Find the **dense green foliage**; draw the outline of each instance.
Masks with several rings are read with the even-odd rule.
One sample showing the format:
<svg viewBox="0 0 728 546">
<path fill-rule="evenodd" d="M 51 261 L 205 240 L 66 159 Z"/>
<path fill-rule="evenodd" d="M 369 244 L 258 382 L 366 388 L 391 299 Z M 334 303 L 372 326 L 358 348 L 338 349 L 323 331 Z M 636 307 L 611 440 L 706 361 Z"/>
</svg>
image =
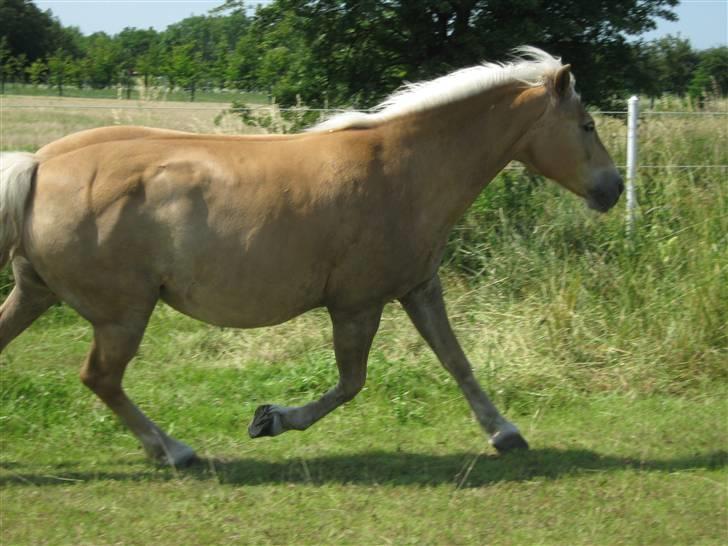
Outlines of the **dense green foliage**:
<svg viewBox="0 0 728 546">
<path fill-rule="evenodd" d="M 713 48 L 699 52 L 692 49 L 689 41 L 678 36 L 667 36 L 646 45 L 637 61 L 650 70 L 641 83 L 640 90 L 651 97 L 659 96 L 664 93 L 680 96 L 689 95 L 694 98 L 704 99 L 708 96 L 728 96 L 728 47 Z"/>
<path fill-rule="evenodd" d="M 17 58 L 22 56 L 24 62 L 32 62 L 38 59 L 47 57 L 59 49 L 74 55 L 80 54 L 77 41 L 80 37 L 79 30 L 72 28 L 63 27 L 50 11 L 41 11 L 31 0 L 0 0 L 0 38 L 9 55 Z"/>
<path fill-rule="evenodd" d="M 30 1 L 0 0 L 0 80 L 52 85 L 60 95 L 66 87 L 123 88 L 128 99 L 134 89 L 158 85 L 185 89 L 192 101 L 200 88 L 261 90 L 284 106 L 303 102 L 311 106 L 343 105 L 369 107 L 406 80 L 426 79 L 479 61 L 505 59 L 512 48 L 524 44 L 537 45 L 569 61 L 580 76 L 580 89 L 587 103 L 605 106 L 629 92 L 641 92 L 654 96 L 667 93 L 703 98 L 727 92 L 728 47 L 702 52 L 694 51 L 686 40 L 670 37 L 647 44 L 633 38 L 654 27 L 657 18 L 675 19 L 670 9 L 677 0 L 504 1 L 500 0 L 371 0 L 354 2 L 341 0 L 276 0 L 251 15 L 240 0 L 229 0 L 206 16 L 189 17 L 161 31 L 128 28 L 113 37 L 101 32 L 84 37 L 77 29 L 62 27 L 50 12 L 42 12 Z"/>
<path fill-rule="evenodd" d="M 625 85 L 637 84 L 629 63 L 640 52 L 640 44 L 630 44 L 625 35 L 637 35 L 654 27 L 656 17 L 674 18 L 669 8 L 675 4 L 674 0 L 626 1 L 517 1 L 475 0 L 377 1 L 353 2 L 337 0 L 280 0 L 259 11 L 251 26 L 251 32 L 257 33 L 258 57 L 274 49 L 294 59 L 300 65 L 284 72 L 294 78 L 291 82 L 275 82 L 281 103 L 292 103 L 297 94 L 310 104 L 351 104 L 361 107 L 370 106 L 404 80 L 417 81 L 486 59 L 504 59 L 514 47 L 524 44 L 536 45 L 567 59 L 586 82 L 581 91 L 588 102 L 605 104 L 612 94 L 623 92 Z M 228 0 L 226 5 L 233 8 L 243 2 Z M 302 38 L 306 47 L 303 51 L 296 41 Z"/>
</svg>

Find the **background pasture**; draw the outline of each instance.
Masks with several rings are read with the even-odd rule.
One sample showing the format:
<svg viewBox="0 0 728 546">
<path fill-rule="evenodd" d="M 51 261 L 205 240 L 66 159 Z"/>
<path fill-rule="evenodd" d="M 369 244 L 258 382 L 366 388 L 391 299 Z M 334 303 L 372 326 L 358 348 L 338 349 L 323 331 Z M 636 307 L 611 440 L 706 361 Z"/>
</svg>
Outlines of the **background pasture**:
<svg viewBox="0 0 728 546">
<path fill-rule="evenodd" d="M 373 348 L 367 386 L 357 399 L 304 433 L 251 441 L 244 430 L 256 406 L 262 402 L 299 403 L 317 396 L 336 380 L 326 313 L 314 312 L 276 328 L 240 332 L 203 325 L 160 305 L 152 320 L 138 358 L 131 365 L 125 382 L 133 398 L 171 433 L 194 446 L 205 460 L 192 469 L 160 469 L 149 465 L 133 439 L 78 381 L 76 371 L 91 339 L 88 326 L 65 307 L 55 307 L 0 356 L 0 507 L 3 544 L 294 544 L 306 544 L 723 543 L 727 535 L 728 447 L 727 357 L 728 281 L 726 254 L 728 231 L 726 117 L 718 115 L 645 115 L 640 130 L 639 213 L 633 238 L 625 236 L 623 204 L 607 216 L 598 216 L 558 188 L 516 168 L 505 171 L 485 191 L 453 232 L 443 271 L 453 324 L 484 385 L 499 405 L 520 425 L 534 449 L 527 453 L 496 457 L 487 445 L 457 389 L 395 305 L 389 306 Z M 230 132 L 259 131 L 228 115 L 215 125 L 215 104 L 202 109 L 137 110 L 117 107 L 118 100 L 83 101 L 87 109 L 62 108 L 83 99 L 2 98 L 1 149 L 32 149 L 74 130 L 110 124 L 136 123 L 188 130 Z M 598 129 L 618 164 L 624 164 L 624 118 L 599 115 Z M 7 269 L 0 278 L 0 293 L 6 293 L 10 283 Z"/>
</svg>

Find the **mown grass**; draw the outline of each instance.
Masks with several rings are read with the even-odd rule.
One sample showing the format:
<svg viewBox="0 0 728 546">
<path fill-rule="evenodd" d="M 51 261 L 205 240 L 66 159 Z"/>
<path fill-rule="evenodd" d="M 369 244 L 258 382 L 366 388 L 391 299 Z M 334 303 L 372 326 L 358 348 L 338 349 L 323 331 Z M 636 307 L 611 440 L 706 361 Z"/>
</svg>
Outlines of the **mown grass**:
<svg viewBox="0 0 728 546">
<path fill-rule="evenodd" d="M 642 123 L 641 165 L 638 187 L 639 210 L 632 235 L 625 234 L 623 204 L 607 216 L 595 215 L 557 187 L 517 170 L 506 171 L 484 192 L 453 233 L 443 270 L 451 319 L 479 377 L 497 404 L 521 427 L 533 447 L 529 453 L 496 458 L 472 418 L 461 395 L 396 305 L 388 306 L 373 348 L 367 386 L 360 396 L 306 432 L 251 442 L 244 430 L 258 403 L 297 404 L 318 396 L 336 381 L 329 321 L 321 311 L 271 329 L 241 332 L 206 326 L 160 306 L 153 317 L 139 355 L 127 374 L 127 388 L 136 402 L 171 433 L 194 446 L 204 461 L 189 470 L 150 467 L 134 440 L 77 380 L 77 369 L 90 343 L 90 328 L 63 306 L 52 310 L 0 355 L 0 465 L 2 542 L 9 544 L 538 544 L 723 544 L 728 533 L 728 392 L 728 262 L 728 209 L 726 168 L 675 168 L 679 165 L 728 164 L 727 129 L 721 117 L 649 117 Z M 33 120 L 7 110 L 2 140 L 30 148 L 45 136 L 21 133 Z M 624 120 L 601 117 L 599 130 L 619 165 L 623 162 Z M 62 128 L 83 127 L 87 113 L 69 113 Z M 170 114 L 166 126 L 188 123 L 183 114 Z M 52 110 L 38 114 L 38 122 L 58 123 Z M 7 270 L 0 279 L 0 294 L 8 290 Z M 201 120 L 197 130 L 213 129 L 212 120 Z"/>
<path fill-rule="evenodd" d="M 200 326 L 162 306 L 155 315 L 140 355 L 128 374 L 128 389 L 137 402 L 176 435 L 195 446 L 204 461 L 190 469 L 160 469 L 147 464 L 134 440 L 77 381 L 75 371 L 89 341 L 89 328 L 62 308 L 54 309 L 3 354 L 0 474 L 4 544 L 227 544 L 342 544 L 685 543 L 720 544 L 725 532 L 727 402 L 724 389 L 716 385 L 688 396 L 642 395 L 624 389 L 592 396 L 575 395 L 559 401 L 532 392 L 510 404 L 484 366 L 478 366 L 478 374 L 521 427 L 533 445 L 530 453 L 494 457 L 450 377 L 404 332 L 402 311 L 391 308 L 375 343 L 367 388 L 357 399 L 307 431 L 259 441 L 248 440 L 244 429 L 256 406 L 264 402 L 297 403 L 312 399 L 335 380 L 324 315 L 317 313 L 267 332 L 228 332 Z M 396 350 L 410 354 L 397 360 L 387 353 Z"/>
</svg>

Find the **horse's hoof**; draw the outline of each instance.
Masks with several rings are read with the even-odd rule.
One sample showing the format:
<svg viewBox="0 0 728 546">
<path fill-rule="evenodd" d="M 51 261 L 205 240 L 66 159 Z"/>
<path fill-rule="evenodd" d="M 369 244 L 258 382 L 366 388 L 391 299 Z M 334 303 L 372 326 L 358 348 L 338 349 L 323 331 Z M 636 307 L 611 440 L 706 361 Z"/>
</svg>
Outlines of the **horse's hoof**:
<svg viewBox="0 0 728 546">
<path fill-rule="evenodd" d="M 519 450 L 528 450 L 529 446 L 526 440 L 517 432 L 505 432 L 496 434 L 491 440 L 491 443 L 498 452 L 502 454 L 512 451 Z"/>
<path fill-rule="evenodd" d="M 199 460 L 194 450 L 185 444 L 172 439 L 168 439 L 168 445 L 157 447 L 154 452 L 147 453 L 156 464 L 163 466 L 178 468 L 182 468 L 190 466 L 198 462 Z"/>
<path fill-rule="evenodd" d="M 282 432 L 280 417 L 278 413 L 274 411 L 275 406 L 267 404 L 259 406 L 256 410 L 252 421 L 248 428 L 248 433 L 251 438 L 256 438 L 266 436 L 274 436 Z"/>
<path fill-rule="evenodd" d="M 168 463 L 176 468 L 186 468 L 194 465 L 200 462 L 200 460 L 196 453 L 189 447 L 189 451 L 183 452 L 184 453 L 175 454 L 174 460 Z"/>
</svg>

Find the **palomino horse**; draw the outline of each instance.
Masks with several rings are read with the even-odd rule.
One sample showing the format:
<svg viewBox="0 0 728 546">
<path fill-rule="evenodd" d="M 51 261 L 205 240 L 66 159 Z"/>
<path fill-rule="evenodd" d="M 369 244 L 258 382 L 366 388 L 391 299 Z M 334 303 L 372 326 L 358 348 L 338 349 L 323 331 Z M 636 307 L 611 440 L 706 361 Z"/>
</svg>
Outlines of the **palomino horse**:
<svg viewBox="0 0 728 546">
<path fill-rule="evenodd" d="M 103 400 L 135 434 L 150 457 L 176 466 L 194 458 L 193 449 L 164 433 L 133 404 L 121 387 L 125 366 L 135 354 L 158 299 L 189 316 L 220 326 L 250 328 L 280 323 L 316 307 L 326 307 L 331 317 L 339 383 L 320 398 L 300 407 L 259 406 L 248 429 L 251 438 L 305 429 L 360 392 L 365 382 L 368 352 L 386 302 L 398 299 L 418 330 L 457 382 L 494 447 L 500 451 L 528 447 L 517 428 L 501 415 L 480 387 L 449 325 L 437 272 L 449 232 L 486 184 L 511 160 L 518 160 L 584 198 L 590 207 L 607 212 L 618 200 L 623 184 L 574 88 L 569 66 L 535 48 L 523 48 L 522 56 L 507 64 L 485 64 L 402 89 L 369 114 L 344 113 L 302 134 L 283 136 L 235 136 L 201 135 L 137 127 L 110 127 L 80 132 L 47 145 L 34 154 L 3 153 L 0 181 L 0 266 L 11 260 L 16 284 L 0 310 L 0 351 L 55 302 L 64 301 L 92 324 L 94 340 L 80 373 L 81 380 Z"/>
</svg>

